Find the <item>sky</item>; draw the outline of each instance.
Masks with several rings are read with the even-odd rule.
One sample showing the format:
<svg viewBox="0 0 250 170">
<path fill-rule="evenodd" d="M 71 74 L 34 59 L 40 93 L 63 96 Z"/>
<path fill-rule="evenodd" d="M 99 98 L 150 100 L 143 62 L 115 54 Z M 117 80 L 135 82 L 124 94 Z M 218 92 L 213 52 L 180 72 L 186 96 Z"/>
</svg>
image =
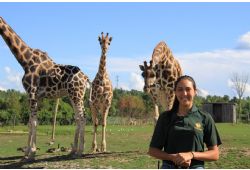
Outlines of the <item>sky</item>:
<svg viewBox="0 0 250 170">
<path fill-rule="evenodd" d="M 175 58 L 179 61 L 184 73 L 193 77 L 200 91 L 200 96 L 215 95 L 222 96 L 227 95 L 232 97 L 237 95 L 232 88 L 231 78 L 233 73 L 246 74 L 250 76 L 250 2 L 244 2 L 239 3 L 221 2 L 102 2 L 0 2 L 0 15 L 29 46 L 44 51 L 57 63 L 78 66 L 92 81 L 97 73 L 101 52 L 98 37 L 103 31 L 113 37 L 107 56 L 107 69 L 114 88 L 121 88 L 127 90 L 133 89 L 142 91 L 144 83 L 139 65 L 146 61 L 151 60 L 153 50 L 160 41 L 165 41 L 170 48 Z M 24 72 L 2 38 L 0 38 L 0 90 L 15 89 L 24 92 L 21 80 Z M 250 79 L 244 96 L 250 96 Z"/>
</svg>

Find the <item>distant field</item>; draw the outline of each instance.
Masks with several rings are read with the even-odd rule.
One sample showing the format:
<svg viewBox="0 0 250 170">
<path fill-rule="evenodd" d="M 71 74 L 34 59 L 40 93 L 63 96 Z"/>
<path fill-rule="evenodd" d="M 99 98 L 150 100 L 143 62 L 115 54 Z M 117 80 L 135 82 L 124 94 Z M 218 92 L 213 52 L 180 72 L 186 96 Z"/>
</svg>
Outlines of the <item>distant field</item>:
<svg viewBox="0 0 250 170">
<path fill-rule="evenodd" d="M 52 146 L 48 146 L 47 142 L 49 141 L 51 132 L 51 126 L 38 126 L 37 146 L 41 149 L 37 152 L 36 161 L 32 163 L 18 163 L 24 154 L 16 149 L 20 147 L 26 146 L 27 140 L 27 126 L 18 126 L 14 129 L 11 127 L 0 127 L 0 168 L 52 168 L 50 169 L 57 168 L 63 169 L 72 168 L 101 168 L 140 169 L 153 169 L 157 168 L 157 161 L 146 154 L 153 129 L 153 125 L 132 126 L 108 125 L 107 130 L 107 148 L 108 152 L 103 154 L 91 154 L 92 130 L 92 126 L 86 126 L 86 132 L 85 157 L 78 159 L 73 159 L 67 156 L 67 152 L 46 153 L 47 148 L 56 147 L 60 143 L 60 146 L 69 147 L 73 140 L 73 136 L 75 128 L 74 126 L 56 126 L 56 143 Z M 250 124 L 240 124 L 236 125 L 228 124 L 217 124 L 218 129 L 223 143 L 220 148 L 221 154 L 219 161 L 206 163 L 206 168 L 224 168 L 222 169 L 233 168 L 250 168 Z"/>
</svg>

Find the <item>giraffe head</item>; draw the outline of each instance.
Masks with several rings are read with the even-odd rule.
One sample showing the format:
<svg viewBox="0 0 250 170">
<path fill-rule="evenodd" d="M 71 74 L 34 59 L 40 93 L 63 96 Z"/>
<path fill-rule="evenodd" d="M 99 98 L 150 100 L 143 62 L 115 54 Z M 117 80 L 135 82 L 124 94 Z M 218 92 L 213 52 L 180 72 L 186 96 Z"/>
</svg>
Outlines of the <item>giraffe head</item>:
<svg viewBox="0 0 250 170">
<path fill-rule="evenodd" d="M 103 32 L 102 31 L 101 36 L 102 37 L 98 36 L 98 40 L 99 40 L 102 50 L 102 52 L 106 53 L 108 49 L 108 47 L 109 47 L 112 40 L 112 37 L 108 37 L 109 33 L 105 34 L 107 35 L 105 37 Z"/>
<path fill-rule="evenodd" d="M 151 59 L 150 64 L 148 67 L 146 60 L 145 62 L 144 60 L 144 65 L 139 65 L 140 68 L 142 72 L 142 76 L 144 79 L 144 92 L 149 93 L 150 93 L 150 87 L 154 85 L 156 81 L 156 76 L 157 72 L 155 70 L 155 66 L 153 66 L 153 62 Z"/>
</svg>

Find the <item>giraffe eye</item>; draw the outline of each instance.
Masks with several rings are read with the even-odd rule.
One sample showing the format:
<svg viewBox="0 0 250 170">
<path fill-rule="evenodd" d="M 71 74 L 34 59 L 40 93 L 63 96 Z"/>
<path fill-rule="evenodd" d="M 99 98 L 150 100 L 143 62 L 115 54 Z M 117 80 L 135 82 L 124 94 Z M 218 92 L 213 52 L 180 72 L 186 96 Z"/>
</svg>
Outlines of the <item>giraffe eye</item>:
<svg viewBox="0 0 250 170">
<path fill-rule="evenodd" d="M 145 73 L 144 72 L 141 74 L 143 78 L 144 76 L 145 78 Z"/>
<path fill-rule="evenodd" d="M 110 43 L 107 44 L 110 45 Z"/>
</svg>

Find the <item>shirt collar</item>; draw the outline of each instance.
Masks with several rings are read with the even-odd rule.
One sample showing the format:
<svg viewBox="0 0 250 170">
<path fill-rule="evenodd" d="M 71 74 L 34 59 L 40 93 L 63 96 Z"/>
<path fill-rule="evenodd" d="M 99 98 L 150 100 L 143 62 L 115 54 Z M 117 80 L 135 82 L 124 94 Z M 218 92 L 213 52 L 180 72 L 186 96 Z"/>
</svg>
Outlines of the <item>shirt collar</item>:
<svg viewBox="0 0 250 170">
<path fill-rule="evenodd" d="M 198 109 L 194 104 L 189 112 L 190 113 L 192 113 L 198 111 Z"/>
<path fill-rule="evenodd" d="M 194 105 L 193 105 L 187 115 L 183 116 L 185 117 L 194 113 L 198 111 L 198 108 Z M 176 118 L 177 117 L 177 113 L 175 113 Z"/>
</svg>

